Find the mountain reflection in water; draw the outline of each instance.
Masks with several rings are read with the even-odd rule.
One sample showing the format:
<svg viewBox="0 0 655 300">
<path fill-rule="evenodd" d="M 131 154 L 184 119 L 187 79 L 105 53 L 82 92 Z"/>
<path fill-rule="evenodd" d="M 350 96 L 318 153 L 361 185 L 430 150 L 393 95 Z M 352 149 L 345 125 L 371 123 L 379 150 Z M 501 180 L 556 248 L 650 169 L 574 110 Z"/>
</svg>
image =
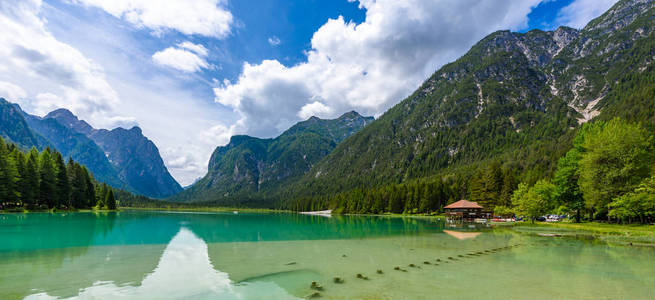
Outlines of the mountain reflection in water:
<svg viewBox="0 0 655 300">
<path fill-rule="evenodd" d="M 284 290 L 271 282 L 261 281 L 250 283 L 233 284 L 226 273 L 215 270 L 209 259 L 206 243 L 189 230 L 183 227 L 169 243 L 163 253 L 155 270 L 146 276 L 138 286 L 128 285 L 117 286 L 114 282 L 96 282 L 92 286 L 81 289 L 78 295 L 67 299 L 213 299 L 296 299 Z M 24 299 L 60 299 L 45 293 L 37 293 Z"/>
</svg>

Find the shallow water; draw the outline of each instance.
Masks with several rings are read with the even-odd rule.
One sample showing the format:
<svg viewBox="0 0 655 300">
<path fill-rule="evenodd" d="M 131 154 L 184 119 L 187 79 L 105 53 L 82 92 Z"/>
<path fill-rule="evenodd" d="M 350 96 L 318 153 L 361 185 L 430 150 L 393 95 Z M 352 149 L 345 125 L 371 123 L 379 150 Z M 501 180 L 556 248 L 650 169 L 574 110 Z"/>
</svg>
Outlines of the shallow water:
<svg viewBox="0 0 655 300">
<path fill-rule="evenodd" d="M 318 290 L 309 287 L 314 280 L 322 287 L 317 291 L 326 299 L 474 299 L 651 299 L 655 293 L 655 248 L 614 246 L 596 240 L 565 237 L 541 237 L 532 232 L 488 228 L 465 224 L 454 227 L 434 219 L 345 216 L 326 217 L 284 214 L 183 213 L 128 211 L 117 213 L 20 214 L 0 214 L 0 299 L 53 299 L 57 298 L 106 299 L 290 299 L 307 297 Z M 334 277 L 342 278 L 343 283 L 334 283 Z"/>
</svg>

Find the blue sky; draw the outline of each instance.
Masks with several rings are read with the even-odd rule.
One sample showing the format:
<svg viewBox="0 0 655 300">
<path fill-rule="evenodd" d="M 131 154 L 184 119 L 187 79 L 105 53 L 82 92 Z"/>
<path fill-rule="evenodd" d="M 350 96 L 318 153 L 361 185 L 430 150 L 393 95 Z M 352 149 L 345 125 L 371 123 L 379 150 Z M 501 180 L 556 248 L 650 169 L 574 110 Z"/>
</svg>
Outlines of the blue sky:
<svg viewBox="0 0 655 300">
<path fill-rule="evenodd" d="M 363 114 L 378 116 L 410 93 L 437 68 L 464 54 L 475 42 L 495 30 L 506 29 L 523 32 L 533 29 L 551 30 L 561 25 L 579 28 L 609 8 L 617 0 L 359 0 L 316 0 L 294 1 L 272 0 L 189 0 L 185 1 L 129 0 L 25 0 L 0 4 L 0 96 L 18 103 L 28 112 L 40 115 L 59 107 L 66 107 L 98 128 L 140 126 L 145 134 L 157 144 L 166 164 L 174 177 L 184 185 L 205 174 L 208 157 L 216 146 L 226 144 L 232 134 L 249 134 L 261 137 L 275 136 L 296 122 L 314 115 L 330 119 L 353 109 Z"/>
</svg>

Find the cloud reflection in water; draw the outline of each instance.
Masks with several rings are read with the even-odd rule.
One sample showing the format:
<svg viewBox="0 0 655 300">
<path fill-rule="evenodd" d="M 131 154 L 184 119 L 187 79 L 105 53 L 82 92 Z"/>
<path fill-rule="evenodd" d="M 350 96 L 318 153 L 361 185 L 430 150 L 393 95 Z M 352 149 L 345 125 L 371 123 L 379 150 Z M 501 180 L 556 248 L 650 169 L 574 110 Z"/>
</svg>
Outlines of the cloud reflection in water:
<svg viewBox="0 0 655 300">
<path fill-rule="evenodd" d="M 188 229 L 182 227 L 174 238 L 170 241 L 160 259 L 158 265 L 152 273 L 148 274 L 138 286 L 118 286 L 111 282 L 97 282 L 92 286 L 80 290 L 79 295 L 68 299 L 297 299 L 272 282 L 265 282 L 243 283 L 235 286 L 229 278 L 228 274 L 215 270 L 210 261 L 208 255 L 207 244 Z M 59 299 L 44 293 L 27 296 L 25 299 Z"/>
</svg>

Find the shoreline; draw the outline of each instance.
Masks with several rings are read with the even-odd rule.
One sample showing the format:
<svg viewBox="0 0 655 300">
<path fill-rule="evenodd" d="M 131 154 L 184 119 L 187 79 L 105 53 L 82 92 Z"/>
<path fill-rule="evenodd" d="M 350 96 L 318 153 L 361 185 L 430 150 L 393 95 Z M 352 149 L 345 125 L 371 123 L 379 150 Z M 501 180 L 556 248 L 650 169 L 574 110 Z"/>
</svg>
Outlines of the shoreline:
<svg viewBox="0 0 655 300">
<path fill-rule="evenodd" d="M 505 228 L 525 232 L 552 234 L 556 237 L 560 237 L 586 235 L 613 244 L 655 246 L 655 225 L 639 224 L 613 224 L 594 222 L 571 223 L 567 222 L 537 222 L 533 223 L 525 221 L 523 222 L 504 223 L 492 222 L 486 223 L 496 228 Z M 306 215 L 322 215 L 317 212 L 298 212 L 286 210 L 254 208 L 207 207 L 191 207 L 187 208 L 175 207 L 159 207 L 155 208 L 135 207 L 119 207 L 119 210 L 95 210 L 91 209 L 81 210 L 59 210 L 13 211 L 1 210 L 0 214 L 43 213 L 105 212 L 141 211 L 199 212 L 236 213 L 290 213 Z M 345 215 L 335 214 L 331 216 L 357 216 L 428 219 L 437 220 L 445 220 L 445 215 L 419 214 L 349 214 Z"/>
</svg>

